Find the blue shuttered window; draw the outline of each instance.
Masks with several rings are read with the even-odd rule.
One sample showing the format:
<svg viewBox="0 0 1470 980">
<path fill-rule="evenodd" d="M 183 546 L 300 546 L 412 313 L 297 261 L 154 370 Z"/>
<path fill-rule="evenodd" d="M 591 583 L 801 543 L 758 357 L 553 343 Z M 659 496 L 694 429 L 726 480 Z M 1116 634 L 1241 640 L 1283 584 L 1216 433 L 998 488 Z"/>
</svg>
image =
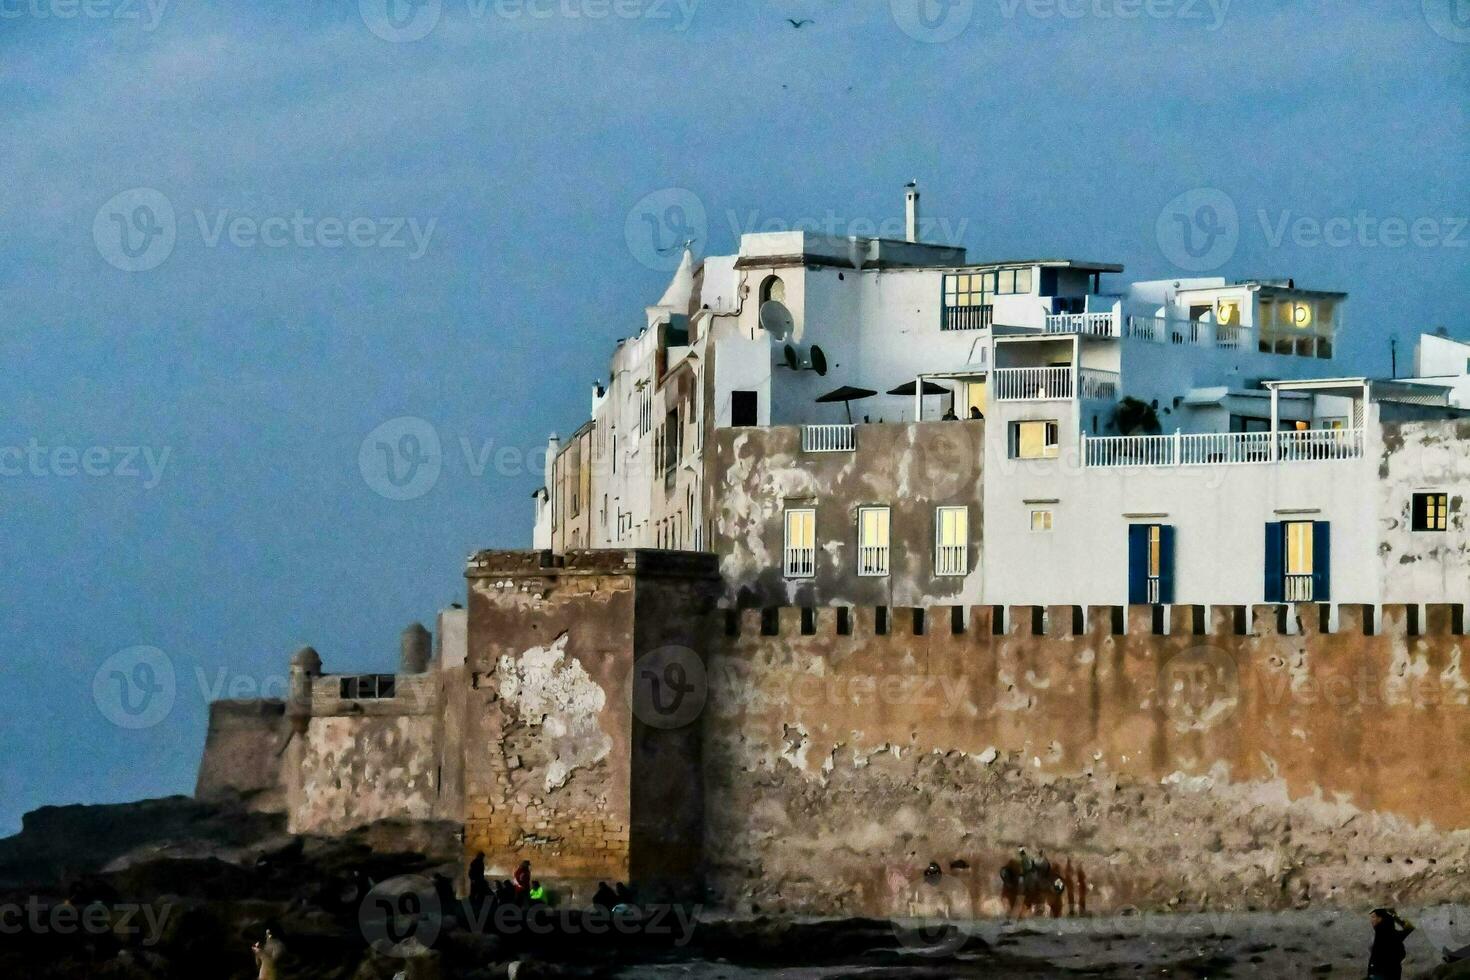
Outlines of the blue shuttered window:
<svg viewBox="0 0 1470 980">
<path fill-rule="evenodd" d="M 1128 526 L 1128 587 L 1130 604 L 1172 604 L 1175 600 L 1175 527 L 1168 525 L 1134 524 Z M 1152 561 L 1155 537 L 1157 541 L 1158 553 L 1157 562 Z"/>
</svg>

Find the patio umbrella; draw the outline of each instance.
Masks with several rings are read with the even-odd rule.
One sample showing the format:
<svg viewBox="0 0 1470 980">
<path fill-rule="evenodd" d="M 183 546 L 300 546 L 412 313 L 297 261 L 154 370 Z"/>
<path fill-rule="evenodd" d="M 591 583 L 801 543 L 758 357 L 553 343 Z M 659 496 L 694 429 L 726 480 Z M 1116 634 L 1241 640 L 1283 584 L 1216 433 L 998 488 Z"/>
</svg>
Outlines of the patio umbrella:
<svg viewBox="0 0 1470 980">
<path fill-rule="evenodd" d="M 831 403 L 840 402 L 844 403 L 847 415 L 848 423 L 851 424 L 850 401 L 873 396 L 878 393 L 874 390 L 845 385 L 817 397 L 815 401 L 819 403 Z"/>
<path fill-rule="evenodd" d="M 926 379 L 923 383 L 922 393 L 926 396 L 950 394 L 951 390 Z M 913 396 L 915 392 L 916 381 L 909 381 L 888 391 L 888 395 Z"/>
</svg>

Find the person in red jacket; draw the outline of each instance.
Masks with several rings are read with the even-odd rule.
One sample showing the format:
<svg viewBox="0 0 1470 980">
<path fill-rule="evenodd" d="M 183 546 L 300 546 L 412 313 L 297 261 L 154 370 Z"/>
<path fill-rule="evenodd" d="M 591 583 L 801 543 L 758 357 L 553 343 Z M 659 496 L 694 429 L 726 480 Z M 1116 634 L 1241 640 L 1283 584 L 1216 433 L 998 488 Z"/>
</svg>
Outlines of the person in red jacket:
<svg viewBox="0 0 1470 980">
<path fill-rule="evenodd" d="M 529 904 L 529 892 L 531 884 L 531 868 L 529 860 L 523 860 L 513 874 L 513 884 L 515 892 L 516 903 L 523 906 Z"/>
</svg>

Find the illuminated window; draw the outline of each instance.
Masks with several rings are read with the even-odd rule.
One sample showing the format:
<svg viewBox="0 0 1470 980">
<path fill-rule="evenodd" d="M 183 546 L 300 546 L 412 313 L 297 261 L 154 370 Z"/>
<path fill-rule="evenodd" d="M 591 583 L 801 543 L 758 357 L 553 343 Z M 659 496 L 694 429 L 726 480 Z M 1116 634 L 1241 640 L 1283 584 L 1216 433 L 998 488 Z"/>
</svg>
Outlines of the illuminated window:
<svg viewBox="0 0 1470 980">
<path fill-rule="evenodd" d="M 944 275 L 944 304 L 948 307 L 977 306 L 988 305 L 990 296 L 995 290 L 995 273 L 956 273 Z"/>
<path fill-rule="evenodd" d="M 970 382 L 965 385 L 965 403 L 966 411 L 965 416 L 971 418 L 982 417 L 986 409 L 986 384 L 983 380 L 975 382 Z"/>
<path fill-rule="evenodd" d="M 1030 529 L 1034 532 L 1050 532 L 1053 528 L 1053 511 L 1049 509 L 1032 509 L 1030 513 Z"/>
<path fill-rule="evenodd" d="M 858 513 L 858 568 L 860 576 L 883 576 L 889 574 L 889 507 L 862 507 Z"/>
<path fill-rule="evenodd" d="M 786 510 L 785 515 L 785 545 L 784 560 L 785 576 L 791 578 L 813 577 L 814 573 L 815 555 L 815 510 L 808 508 Z"/>
<path fill-rule="evenodd" d="M 967 507 L 938 507 L 936 513 L 935 574 L 939 576 L 958 576 L 968 574 Z"/>
<path fill-rule="evenodd" d="M 769 301 L 785 302 L 785 289 L 784 282 L 779 276 L 771 275 L 763 281 L 760 291 L 760 299 L 762 303 Z"/>
<path fill-rule="evenodd" d="M 1426 531 L 1441 532 L 1447 530 L 1447 494 L 1436 492 L 1421 492 L 1413 494 L 1412 503 L 1412 530 L 1417 531 Z"/>
<path fill-rule="evenodd" d="M 1218 324 L 1227 325 L 1238 325 L 1240 321 L 1240 304 L 1238 300 L 1220 300 L 1216 307 L 1216 320 Z"/>
<path fill-rule="evenodd" d="M 1031 420 L 1010 423 L 1010 458 L 1029 459 L 1057 458 L 1059 450 L 1059 424 L 1053 420 Z"/>
<path fill-rule="evenodd" d="M 1310 576 L 1313 572 L 1313 522 L 1308 521 L 1286 522 L 1286 572 L 1288 576 Z"/>
</svg>

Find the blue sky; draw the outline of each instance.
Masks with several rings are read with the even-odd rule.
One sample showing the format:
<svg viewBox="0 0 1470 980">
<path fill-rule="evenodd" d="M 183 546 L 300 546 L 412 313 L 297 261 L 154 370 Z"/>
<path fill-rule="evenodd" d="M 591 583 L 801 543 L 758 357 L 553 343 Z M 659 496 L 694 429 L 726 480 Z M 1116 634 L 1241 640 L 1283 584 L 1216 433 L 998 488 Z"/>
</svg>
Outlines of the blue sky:
<svg viewBox="0 0 1470 980">
<path fill-rule="evenodd" d="M 210 695 L 279 690 L 289 652 L 309 641 L 332 669 L 391 669 L 400 628 L 463 595 L 462 559 L 478 546 L 527 546 L 538 444 L 579 424 L 616 338 L 632 333 L 668 278 L 649 229 L 695 228 L 700 252 L 728 252 L 740 230 L 833 222 L 839 234 L 898 216 L 903 182 L 920 178 L 926 213 L 982 259 L 1061 255 L 1122 262 L 1134 278 L 1185 275 L 1166 230 L 1176 201 L 1228 203 L 1235 231 L 1206 259 L 1226 277 L 1275 276 L 1351 292 L 1343 349 L 1368 371 L 1387 372 L 1388 338 L 1438 326 L 1470 334 L 1470 188 L 1470 22 L 1456 21 L 1451 0 L 1375 4 L 1100 0 L 921 0 L 834 1 L 428 0 L 389 11 L 384 2 L 248 4 L 217 10 L 181 0 L 98 0 L 76 17 L 66 0 L 0 1 L 0 354 L 0 506 L 4 509 L 0 617 L 9 679 L 0 688 L 0 834 L 43 803 L 110 801 L 191 790 Z M 434 461 L 425 479 L 400 488 L 374 468 L 375 432 Z"/>
</svg>

